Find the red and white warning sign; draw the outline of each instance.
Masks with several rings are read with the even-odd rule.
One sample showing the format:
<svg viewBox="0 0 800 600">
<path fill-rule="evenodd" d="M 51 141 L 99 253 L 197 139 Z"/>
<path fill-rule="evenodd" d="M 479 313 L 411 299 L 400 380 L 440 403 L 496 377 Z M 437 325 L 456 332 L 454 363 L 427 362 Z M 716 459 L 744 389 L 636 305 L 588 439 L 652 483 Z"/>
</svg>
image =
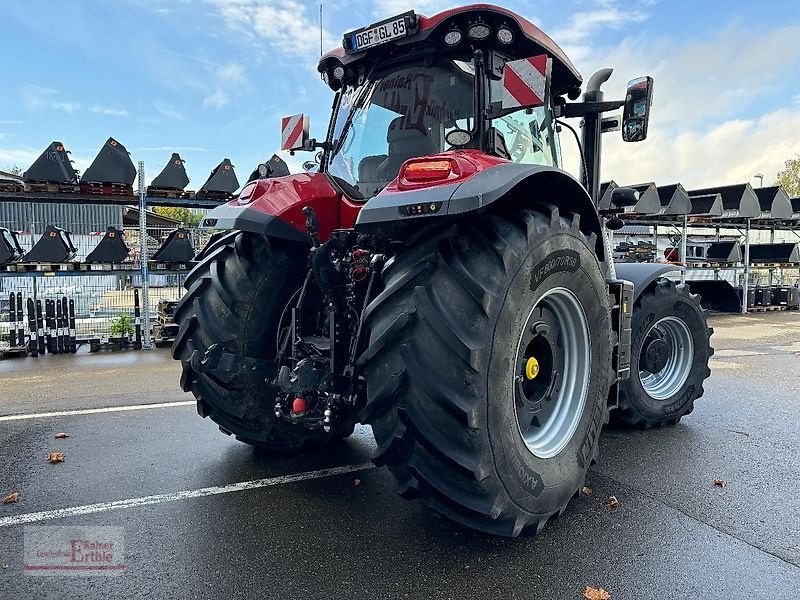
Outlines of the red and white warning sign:
<svg viewBox="0 0 800 600">
<path fill-rule="evenodd" d="M 307 116 L 301 114 L 282 118 L 282 130 L 281 135 L 282 139 L 281 150 L 294 150 L 302 148 L 309 136 L 309 120 Z"/>
<path fill-rule="evenodd" d="M 544 105 L 548 96 L 552 61 L 548 56 L 544 54 L 523 59 L 506 62 L 503 73 L 503 86 L 502 109 L 508 109 L 522 107 L 532 107 Z"/>
</svg>

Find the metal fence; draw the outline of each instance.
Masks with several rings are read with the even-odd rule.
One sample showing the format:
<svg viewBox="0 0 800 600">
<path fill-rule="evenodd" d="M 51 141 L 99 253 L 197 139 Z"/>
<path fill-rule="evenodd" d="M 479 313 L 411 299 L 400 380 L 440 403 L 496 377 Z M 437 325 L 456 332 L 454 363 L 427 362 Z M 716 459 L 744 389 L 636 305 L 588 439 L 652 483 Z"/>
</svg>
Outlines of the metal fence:
<svg viewBox="0 0 800 600">
<path fill-rule="evenodd" d="M 16 316 L 9 314 L 9 293 L 21 293 L 26 332 L 27 328 L 27 301 L 30 297 L 34 302 L 66 298 L 74 303 L 76 338 L 80 342 L 111 337 L 113 324 L 124 315 L 134 317 L 134 290 L 141 290 L 142 276 L 140 257 L 139 229 L 135 227 L 123 227 L 125 242 L 130 250 L 127 259 L 120 265 L 101 264 L 93 265 L 89 271 L 60 271 L 50 272 L 32 271 L 0 272 L 0 349 L 8 346 L 10 325 L 16 321 Z M 162 300 L 178 300 L 182 295 L 184 282 L 189 270 L 151 262 L 148 277 L 151 322 L 155 322 L 158 303 Z M 104 224 L 79 224 L 78 230 L 88 232 L 72 236 L 73 244 L 78 250 L 73 262 L 82 262 L 101 240 L 105 230 Z M 147 227 L 148 256 L 152 257 L 173 228 Z M 199 251 L 207 243 L 210 232 L 190 227 L 189 237 L 195 250 Z M 42 234 L 25 231 L 19 235 L 19 240 L 25 251 L 29 251 Z M 15 224 L 0 222 L 0 226 L 15 228 Z"/>
</svg>

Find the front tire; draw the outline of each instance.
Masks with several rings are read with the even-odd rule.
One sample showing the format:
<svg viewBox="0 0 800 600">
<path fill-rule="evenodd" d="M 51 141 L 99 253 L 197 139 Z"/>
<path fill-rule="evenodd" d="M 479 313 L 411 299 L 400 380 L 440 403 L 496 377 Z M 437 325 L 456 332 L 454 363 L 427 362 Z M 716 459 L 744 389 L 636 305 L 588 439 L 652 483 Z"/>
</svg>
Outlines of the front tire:
<svg viewBox="0 0 800 600">
<path fill-rule="evenodd" d="M 508 216 L 472 215 L 446 231 L 426 232 L 384 268 L 385 291 L 369 305 L 370 346 L 361 358 L 366 370 L 368 401 L 360 417 L 373 428 L 378 447 L 374 463 L 389 466 L 404 497 L 421 497 L 436 512 L 462 525 L 493 534 L 508 536 L 538 532 L 550 517 L 562 511 L 584 482 L 586 471 L 596 456 L 600 430 L 607 419 L 607 398 L 613 375 L 609 295 L 595 251 L 596 237 L 581 231 L 578 215 L 561 216 L 555 207 L 523 211 Z M 541 422 L 522 418 L 537 406 Z M 529 358 L 539 356 L 538 369 L 530 367 Z"/>
<path fill-rule="evenodd" d="M 302 284 L 306 269 L 304 248 L 240 231 L 234 231 L 215 240 L 204 250 L 202 259 L 185 281 L 187 291 L 175 311 L 174 320 L 181 326 L 172 347 L 172 356 L 182 364 L 181 387 L 196 396 L 199 415 L 212 419 L 225 432 L 250 445 L 281 453 L 292 453 L 327 442 L 332 435 L 288 423 L 275 417 L 273 410 L 277 389 L 267 384 L 263 373 L 248 368 L 238 369 L 230 373 L 217 373 L 201 368 L 201 362 L 207 350 L 215 344 L 229 354 L 259 360 L 273 360 L 276 353 L 276 336 L 281 316 L 291 296 Z"/>
<path fill-rule="evenodd" d="M 690 294 L 688 285 L 677 285 L 667 278 L 658 278 L 653 287 L 644 292 L 634 305 L 631 342 L 631 377 L 620 384 L 618 409 L 611 414 L 615 421 L 642 429 L 677 424 L 683 416 L 692 412 L 695 400 L 704 395 L 703 381 L 710 376 L 709 359 L 714 353 L 709 341 L 714 329 L 708 327 L 699 296 Z"/>
</svg>

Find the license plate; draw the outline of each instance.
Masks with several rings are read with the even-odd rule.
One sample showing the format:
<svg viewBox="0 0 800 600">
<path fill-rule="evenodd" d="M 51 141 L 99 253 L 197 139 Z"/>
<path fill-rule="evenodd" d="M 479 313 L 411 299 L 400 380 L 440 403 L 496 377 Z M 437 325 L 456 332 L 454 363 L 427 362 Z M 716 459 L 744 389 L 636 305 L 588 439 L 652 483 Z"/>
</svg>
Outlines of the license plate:
<svg viewBox="0 0 800 600">
<path fill-rule="evenodd" d="M 363 29 L 350 34 L 351 46 L 353 52 L 357 52 L 394 40 L 408 36 L 408 30 L 406 16 L 404 15 Z"/>
</svg>

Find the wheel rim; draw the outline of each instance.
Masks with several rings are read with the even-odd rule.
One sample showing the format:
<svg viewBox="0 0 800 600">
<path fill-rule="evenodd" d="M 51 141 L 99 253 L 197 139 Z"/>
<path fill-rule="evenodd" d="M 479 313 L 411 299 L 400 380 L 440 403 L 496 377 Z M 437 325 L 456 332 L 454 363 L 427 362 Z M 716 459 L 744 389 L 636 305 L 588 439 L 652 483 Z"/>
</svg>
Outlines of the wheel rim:
<svg viewBox="0 0 800 600">
<path fill-rule="evenodd" d="M 518 429 L 529 451 L 538 458 L 550 458 L 560 453 L 572 439 L 584 410 L 587 395 L 591 361 L 591 350 L 588 322 L 581 304 L 573 292 L 565 288 L 552 288 L 538 300 L 529 313 L 518 342 L 514 370 L 514 392 L 516 415 Z"/>
<path fill-rule="evenodd" d="M 643 389 L 654 400 L 665 400 L 671 398 L 683 387 L 689 376 L 693 364 L 694 346 L 691 334 L 687 325 L 683 320 L 673 316 L 669 316 L 661 319 L 651 326 L 645 337 L 640 358 L 639 375 Z M 666 355 L 660 354 L 666 351 Z"/>
</svg>

